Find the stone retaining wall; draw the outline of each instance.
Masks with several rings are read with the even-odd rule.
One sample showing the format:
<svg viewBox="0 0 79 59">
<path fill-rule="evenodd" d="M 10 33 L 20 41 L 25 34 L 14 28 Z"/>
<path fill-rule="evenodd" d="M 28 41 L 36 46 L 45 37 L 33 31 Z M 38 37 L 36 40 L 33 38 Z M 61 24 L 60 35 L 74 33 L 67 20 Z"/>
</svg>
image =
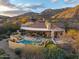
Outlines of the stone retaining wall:
<svg viewBox="0 0 79 59">
<path fill-rule="evenodd" d="M 22 48 L 26 45 L 18 43 L 10 41 L 9 42 L 9 48 L 14 49 L 18 48 Z"/>
</svg>

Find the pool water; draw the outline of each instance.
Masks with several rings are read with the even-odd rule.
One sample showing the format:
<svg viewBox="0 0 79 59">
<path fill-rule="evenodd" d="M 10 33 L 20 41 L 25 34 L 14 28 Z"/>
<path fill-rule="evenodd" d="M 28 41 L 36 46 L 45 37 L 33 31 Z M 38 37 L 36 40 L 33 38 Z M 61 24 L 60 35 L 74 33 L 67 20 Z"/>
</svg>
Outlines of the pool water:
<svg viewBox="0 0 79 59">
<path fill-rule="evenodd" d="M 16 43 L 27 44 L 37 44 L 42 42 L 39 40 L 34 39 L 36 38 L 32 38 L 32 41 L 30 38 L 26 37 L 20 37 L 23 39 L 19 41 Z"/>
<path fill-rule="evenodd" d="M 22 40 L 16 43 L 28 44 L 31 44 L 36 43 L 34 41 L 26 40 Z"/>
</svg>

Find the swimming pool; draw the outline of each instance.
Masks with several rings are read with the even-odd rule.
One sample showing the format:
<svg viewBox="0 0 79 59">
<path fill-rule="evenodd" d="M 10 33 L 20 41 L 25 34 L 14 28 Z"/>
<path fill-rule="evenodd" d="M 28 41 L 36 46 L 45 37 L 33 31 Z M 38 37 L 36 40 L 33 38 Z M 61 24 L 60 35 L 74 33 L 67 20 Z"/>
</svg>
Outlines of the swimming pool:
<svg viewBox="0 0 79 59">
<path fill-rule="evenodd" d="M 36 38 L 30 38 L 26 36 L 22 36 L 21 38 L 23 39 L 16 42 L 18 43 L 25 44 L 37 44 L 42 42 L 42 40 L 41 39 L 43 38 L 38 38 L 40 39 Z"/>
<path fill-rule="evenodd" d="M 21 40 L 18 42 L 16 43 L 28 44 L 34 44 L 36 42 L 29 40 Z"/>
</svg>

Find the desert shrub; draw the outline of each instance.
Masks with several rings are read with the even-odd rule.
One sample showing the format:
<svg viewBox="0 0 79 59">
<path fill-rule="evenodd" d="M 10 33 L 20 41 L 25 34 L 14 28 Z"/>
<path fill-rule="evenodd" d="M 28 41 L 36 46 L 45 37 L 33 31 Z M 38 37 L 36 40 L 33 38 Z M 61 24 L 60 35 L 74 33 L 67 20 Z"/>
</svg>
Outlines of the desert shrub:
<svg viewBox="0 0 79 59">
<path fill-rule="evenodd" d="M 53 44 L 53 41 L 49 40 L 48 39 L 45 43 L 45 47 L 50 44 Z"/>
<path fill-rule="evenodd" d="M 0 42 L 1 41 L 4 39 L 0 38 Z"/>
<path fill-rule="evenodd" d="M 25 53 L 26 59 L 65 59 L 66 56 L 64 50 L 60 48 L 59 49 L 56 45 L 50 44 L 49 44 L 45 47 L 39 47 L 35 46 L 37 47 L 31 46 L 27 48 L 27 46 L 25 50 L 26 52 Z"/>
<path fill-rule="evenodd" d="M 10 57 L 8 55 L 4 54 L 5 55 L 0 55 L 0 59 L 10 59 Z"/>
<path fill-rule="evenodd" d="M 2 41 L 4 39 L 9 38 L 9 35 L 5 34 L 1 34 L 3 35 L 0 35 L 0 41 Z"/>
<path fill-rule="evenodd" d="M 79 54 L 69 54 L 71 55 L 67 55 L 66 58 L 67 59 L 79 59 Z"/>
<path fill-rule="evenodd" d="M 0 38 L 4 39 L 8 36 L 4 34 L 3 34 L 1 36 L 0 34 Z"/>
<path fill-rule="evenodd" d="M 10 59 L 9 55 L 7 55 L 3 49 L 0 49 L 0 59 Z"/>
<path fill-rule="evenodd" d="M 72 37 L 77 36 L 79 33 L 79 31 L 72 29 L 70 29 L 67 34 L 68 35 Z"/>
<path fill-rule="evenodd" d="M 21 48 L 16 48 L 15 50 L 15 54 L 19 56 L 21 56 L 22 50 Z"/>
<path fill-rule="evenodd" d="M 78 30 L 70 29 L 66 34 L 61 37 L 61 41 L 62 39 L 64 43 L 65 41 L 69 46 L 73 47 L 70 49 L 72 49 L 77 53 L 79 53 L 79 31 Z"/>
<path fill-rule="evenodd" d="M 43 50 L 44 52 L 43 47 L 31 46 L 26 46 L 24 51 L 25 55 L 25 58 L 28 59 L 44 59 L 44 55 L 43 52 Z"/>
<path fill-rule="evenodd" d="M 6 54 L 4 53 L 6 52 L 2 49 L 0 49 L 0 55 Z"/>
<path fill-rule="evenodd" d="M 65 59 L 66 56 L 64 50 L 60 48 L 59 49 L 56 45 L 50 44 L 45 48 L 47 48 L 46 53 L 45 53 L 47 57 L 45 58 L 50 59 Z"/>
<path fill-rule="evenodd" d="M 21 29 L 19 28 L 21 27 L 16 24 L 8 23 L 4 23 L 2 28 L 0 28 L 0 34 L 5 34 L 5 33 L 9 34 L 13 32 L 16 32 L 14 31 Z"/>
</svg>

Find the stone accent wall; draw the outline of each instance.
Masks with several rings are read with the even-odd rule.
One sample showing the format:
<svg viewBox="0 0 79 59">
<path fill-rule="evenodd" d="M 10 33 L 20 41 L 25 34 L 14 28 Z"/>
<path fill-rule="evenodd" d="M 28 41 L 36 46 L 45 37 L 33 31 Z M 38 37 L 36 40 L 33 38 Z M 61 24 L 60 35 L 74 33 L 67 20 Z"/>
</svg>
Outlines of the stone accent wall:
<svg viewBox="0 0 79 59">
<path fill-rule="evenodd" d="M 20 44 L 15 42 L 9 41 L 9 48 L 14 49 L 18 48 L 22 48 L 26 45 L 23 44 Z"/>
<path fill-rule="evenodd" d="M 50 23 L 46 21 L 45 24 L 47 29 L 51 29 L 51 23 Z"/>
</svg>

